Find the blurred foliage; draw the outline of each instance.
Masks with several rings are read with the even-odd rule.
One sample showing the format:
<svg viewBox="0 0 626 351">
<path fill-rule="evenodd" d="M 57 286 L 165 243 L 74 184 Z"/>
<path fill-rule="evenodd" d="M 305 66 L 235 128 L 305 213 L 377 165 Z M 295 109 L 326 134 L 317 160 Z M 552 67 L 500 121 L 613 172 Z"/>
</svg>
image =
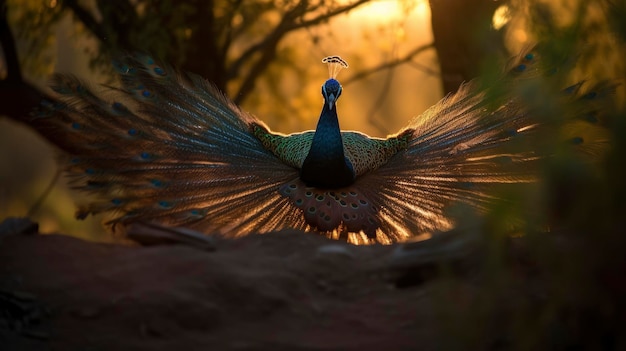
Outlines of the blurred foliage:
<svg viewBox="0 0 626 351">
<path fill-rule="evenodd" d="M 604 79 L 618 75 L 626 70 L 626 63 L 623 59 L 625 49 L 618 41 L 619 33 L 615 32 L 611 26 L 613 14 L 617 13 L 610 1 L 602 0 L 598 1 L 582 0 L 573 1 L 569 0 L 548 1 L 534 0 L 514 0 L 511 4 L 512 10 L 519 14 L 515 19 L 516 24 L 527 28 L 526 32 L 530 37 L 530 42 L 551 39 L 553 53 L 565 52 L 574 55 L 578 55 L 573 78 L 577 80 Z M 516 35 L 514 30 L 511 36 Z"/>
<path fill-rule="evenodd" d="M 436 302 L 441 318 L 443 349 L 572 350 L 621 350 L 626 348 L 626 303 L 623 298 L 626 294 L 626 220 L 626 112 L 623 99 L 625 87 L 619 86 L 614 100 L 603 106 L 606 112 L 600 119 L 578 124 L 568 133 L 588 133 L 594 123 L 607 128 L 602 136 L 608 139 L 607 147 L 596 152 L 593 158 L 583 157 L 571 142 L 572 138 L 556 134 L 543 136 L 545 140 L 536 145 L 554 156 L 543 161 L 541 181 L 520 192 L 510 192 L 507 201 L 493 207 L 486 218 L 477 221 L 487 246 L 486 255 L 480 259 L 479 277 L 470 283 L 462 280 L 446 279 L 436 284 L 441 293 Z M 510 2 L 511 20 L 506 26 L 509 38 L 524 35 L 532 36 L 530 42 L 541 42 L 542 58 L 548 66 L 561 67 L 561 72 L 549 76 L 520 94 L 536 113 L 562 130 L 567 123 L 568 107 L 550 104 L 562 98 L 558 89 L 586 79 L 586 87 L 605 80 L 623 85 L 625 77 L 626 29 L 623 24 L 626 13 L 626 5 L 613 1 L 514 1 Z M 524 218 L 523 225 L 512 232 L 508 219 Z M 495 77 L 499 72 L 487 71 L 484 77 Z M 511 233 L 522 236 L 511 239 Z"/>
<path fill-rule="evenodd" d="M 18 51 L 22 53 L 22 68 L 23 72 L 36 77 L 47 76 L 51 74 L 54 67 L 55 55 L 51 50 L 56 41 L 53 28 L 63 15 L 59 7 L 53 5 L 55 1 L 31 0 L 7 0 L 6 5 L 9 9 L 10 13 L 8 17 L 11 28 L 20 28 L 14 32 L 19 46 Z"/>
</svg>

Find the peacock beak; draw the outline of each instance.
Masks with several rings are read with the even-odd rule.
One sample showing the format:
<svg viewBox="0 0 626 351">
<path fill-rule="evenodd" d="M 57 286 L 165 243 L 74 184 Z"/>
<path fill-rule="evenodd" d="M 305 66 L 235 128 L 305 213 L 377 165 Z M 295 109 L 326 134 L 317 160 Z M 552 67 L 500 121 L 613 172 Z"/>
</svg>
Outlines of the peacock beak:
<svg viewBox="0 0 626 351">
<path fill-rule="evenodd" d="M 333 94 L 332 93 L 328 95 L 326 100 L 329 108 L 331 110 L 334 108 L 337 97 Z"/>
</svg>

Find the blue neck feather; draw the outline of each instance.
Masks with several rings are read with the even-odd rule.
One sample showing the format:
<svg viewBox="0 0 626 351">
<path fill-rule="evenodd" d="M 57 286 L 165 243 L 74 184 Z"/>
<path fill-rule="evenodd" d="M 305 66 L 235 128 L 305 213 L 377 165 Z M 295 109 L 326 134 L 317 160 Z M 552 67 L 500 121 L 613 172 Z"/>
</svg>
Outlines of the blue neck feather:
<svg viewBox="0 0 626 351">
<path fill-rule="evenodd" d="M 307 185 L 325 188 L 337 188 L 349 185 L 354 182 L 355 176 L 354 170 L 352 164 L 345 156 L 343 146 L 343 142 L 339 126 L 335 102 L 338 94 L 332 97 L 333 101 L 330 104 L 328 98 L 325 94 L 327 91 L 323 90 L 325 101 L 317 126 L 309 152 L 304 162 L 300 172 L 300 177 Z"/>
</svg>

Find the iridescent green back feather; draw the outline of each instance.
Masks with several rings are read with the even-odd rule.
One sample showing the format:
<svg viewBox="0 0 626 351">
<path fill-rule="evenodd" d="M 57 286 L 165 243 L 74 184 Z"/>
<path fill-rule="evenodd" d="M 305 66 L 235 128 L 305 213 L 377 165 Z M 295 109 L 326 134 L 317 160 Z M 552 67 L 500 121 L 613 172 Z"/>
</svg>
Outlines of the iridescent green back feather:
<svg viewBox="0 0 626 351">
<path fill-rule="evenodd" d="M 373 138 L 361 133 L 353 131 L 342 131 L 342 136 L 344 144 L 344 152 L 354 167 L 357 177 L 380 167 L 399 151 L 407 148 L 413 130 L 406 130 L 401 133 L 384 139 L 380 138 Z M 253 133 L 262 143 L 265 148 L 269 150 L 286 164 L 299 169 L 304 161 L 310 148 L 315 131 L 310 131 L 285 135 L 271 132 L 266 127 L 253 122 L 251 129 Z"/>
</svg>

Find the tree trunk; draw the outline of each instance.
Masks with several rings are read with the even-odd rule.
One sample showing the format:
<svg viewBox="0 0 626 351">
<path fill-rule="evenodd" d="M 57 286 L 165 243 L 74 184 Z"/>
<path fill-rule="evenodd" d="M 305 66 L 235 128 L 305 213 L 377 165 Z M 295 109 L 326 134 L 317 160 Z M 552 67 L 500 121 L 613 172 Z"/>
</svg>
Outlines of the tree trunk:
<svg viewBox="0 0 626 351">
<path fill-rule="evenodd" d="M 444 95 L 456 91 L 461 83 L 468 81 L 479 75 L 485 63 L 487 58 L 505 54 L 502 35 L 491 27 L 492 19 L 495 11 L 504 1 L 482 0 L 430 0 L 433 33 L 435 46 L 439 59 L 444 91 Z"/>
</svg>

